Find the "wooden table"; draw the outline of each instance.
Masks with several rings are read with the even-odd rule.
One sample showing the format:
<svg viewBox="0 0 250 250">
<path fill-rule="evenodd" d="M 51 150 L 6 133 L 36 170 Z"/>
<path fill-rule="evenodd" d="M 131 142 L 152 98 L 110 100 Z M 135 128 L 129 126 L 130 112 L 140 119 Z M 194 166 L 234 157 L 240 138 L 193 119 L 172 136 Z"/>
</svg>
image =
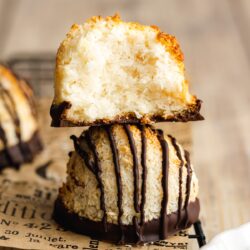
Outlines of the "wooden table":
<svg viewBox="0 0 250 250">
<path fill-rule="evenodd" d="M 250 148 L 248 144 L 250 140 L 250 79 L 250 1 L 246 0 L 212 0 L 208 1 L 192 0 L 187 1 L 179 0 L 166 1 L 162 0 L 93 0 L 89 1 L 77 0 L 45 0 L 41 1 L 25 0 L 0 0 L 0 60 L 7 59 L 19 53 L 55 52 L 72 23 L 77 22 L 82 22 L 92 15 L 111 15 L 118 11 L 125 20 L 138 21 L 147 24 L 156 24 L 166 32 L 176 35 L 182 46 L 185 56 L 187 75 L 192 84 L 192 92 L 197 94 L 204 102 L 202 112 L 207 120 L 193 123 L 193 162 L 199 178 L 202 209 L 201 217 L 204 226 L 205 232 L 209 239 L 223 230 L 237 226 L 250 220 L 250 163 Z"/>
</svg>

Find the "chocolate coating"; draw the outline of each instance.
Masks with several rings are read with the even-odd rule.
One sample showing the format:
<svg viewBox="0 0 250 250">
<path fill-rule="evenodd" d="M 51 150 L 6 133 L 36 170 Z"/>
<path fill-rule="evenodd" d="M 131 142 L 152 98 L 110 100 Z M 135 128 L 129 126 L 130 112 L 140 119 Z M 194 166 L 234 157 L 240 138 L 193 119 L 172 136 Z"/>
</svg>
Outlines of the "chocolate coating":
<svg viewBox="0 0 250 250">
<path fill-rule="evenodd" d="M 92 221 L 86 218 L 78 216 L 77 214 L 71 212 L 65 207 L 59 196 L 59 198 L 56 201 L 54 210 L 53 217 L 59 224 L 68 229 L 77 233 L 87 235 L 95 239 L 100 240 L 116 243 L 120 241 L 121 234 L 120 233 L 120 227 L 119 225 L 107 223 L 107 231 L 105 232 L 101 222 Z M 171 235 L 177 232 L 176 226 L 178 219 L 178 212 L 167 214 L 165 220 L 167 221 L 163 235 L 160 234 L 161 230 L 161 219 L 155 219 L 151 221 L 144 223 L 141 227 L 141 240 L 140 244 L 150 242 L 161 240 L 165 239 Z M 180 214 L 179 225 L 180 228 L 184 229 L 189 227 L 198 220 L 199 211 L 200 209 L 199 201 L 197 198 L 195 201 L 189 203 L 186 210 L 182 209 Z M 134 225 L 123 225 L 123 240 L 128 244 L 134 244 L 138 243 L 138 236 L 134 229 Z"/>
<path fill-rule="evenodd" d="M 8 166 L 18 167 L 21 164 L 27 162 L 31 162 L 36 154 L 42 150 L 42 144 L 39 135 L 38 131 L 36 131 L 30 140 L 26 142 L 19 142 L 19 144 L 9 147 L 4 148 L 4 150 L 0 151 L 0 171 L 4 168 Z"/>
<path fill-rule="evenodd" d="M 154 115 L 148 116 L 146 120 L 143 118 L 138 119 L 134 113 L 128 113 L 124 115 L 115 118 L 111 120 L 107 119 L 100 119 L 93 122 L 88 122 L 70 121 L 65 118 L 65 114 L 71 106 L 70 102 L 62 102 L 60 105 L 52 104 L 50 111 L 50 115 L 52 119 L 51 126 L 54 127 L 66 127 L 85 126 L 104 125 L 120 123 L 141 124 L 145 124 L 159 122 L 184 122 L 193 121 L 204 120 L 203 116 L 199 113 L 201 106 L 202 101 L 198 99 L 194 105 L 190 105 L 187 109 L 182 112 L 176 113 L 172 116 L 170 116 L 166 119 L 160 115 Z"/>
</svg>

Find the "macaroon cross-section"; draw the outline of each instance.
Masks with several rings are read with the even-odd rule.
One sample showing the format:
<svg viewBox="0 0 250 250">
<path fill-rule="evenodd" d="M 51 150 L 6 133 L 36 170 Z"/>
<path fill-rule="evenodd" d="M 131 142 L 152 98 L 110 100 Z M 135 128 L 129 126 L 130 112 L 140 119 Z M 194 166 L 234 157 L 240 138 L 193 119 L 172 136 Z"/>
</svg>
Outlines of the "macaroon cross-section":
<svg viewBox="0 0 250 250">
<path fill-rule="evenodd" d="M 85 23 L 80 25 L 73 25 L 66 38 L 59 47 L 56 60 L 55 85 L 55 95 L 51 108 L 52 126 L 73 126 L 96 125 L 119 123 L 142 123 L 147 124 L 160 121 L 191 121 L 204 119 L 199 113 L 201 101 L 189 93 L 187 80 L 184 73 L 183 54 L 175 37 L 162 32 L 156 26 L 145 26 L 137 23 L 121 21 L 118 16 L 104 18 L 100 17 L 93 17 Z"/>
</svg>

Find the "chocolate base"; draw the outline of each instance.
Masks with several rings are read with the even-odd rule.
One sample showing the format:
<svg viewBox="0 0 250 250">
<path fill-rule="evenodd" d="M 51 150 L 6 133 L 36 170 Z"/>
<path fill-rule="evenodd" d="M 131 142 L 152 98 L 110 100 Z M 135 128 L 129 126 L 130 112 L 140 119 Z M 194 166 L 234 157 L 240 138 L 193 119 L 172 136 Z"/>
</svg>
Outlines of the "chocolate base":
<svg viewBox="0 0 250 250">
<path fill-rule="evenodd" d="M 199 113 L 201 106 L 202 100 L 196 100 L 196 103 L 192 105 L 189 105 L 189 107 L 181 112 L 177 112 L 170 116 L 166 118 L 161 115 L 155 114 L 157 115 L 147 115 L 139 119 L 134 113 L 128 113 L 110 120 L 111 119 L 100 119 L 93 121 L 95 122 L 90 122 L 67 120 L 67 109 L 71 109 L 71 104 L 68 102 L 62 102 L 60 105 L 52 104 L 50 111 L 50 114 L 52 119 L 51 126 L 54 127 L 65 127 L 84 126 L 105 125 L 118 123 L 147 124 L 158 122 L 167 122 L 165 121 L 171 122 L 175 121 L 176 122 L 184 122 L 193 121 L 204 120 L 203 116 Z"/>
<path fill-rule="evenodd" d="M 24 163 L 31 162 L 36 154 L 41 151 L 43 147 L 40 138 L 38 131 L 36 131 L 33 135 L 30 140 L 26 142 L 22 142 L 18 144 L 4 149 L 0 151 L 0 171 L 4 168 L 9 167 L 13 167 L 18 169 L 21 164 Z"/>
<path fill-rule="evenodd" d="M 141 241 L 138 243 L 138 236 L 133 225 L 122 225 L 123 234 L 122 243 L 121 240 L 121 230 L 119 226 L 115 224 L 107 223 L 107 229 L 105 232 L 104 227 L 102 222 L 96 222 L 80 216 L 75 213 L 70 212 L 65 206 L 59 197 L 55 202 L 53 217 L 57 223 L 61 225 L 65 228 L 80 234 L 83 234 L 95 239 L 114 243 L 127 244 L 140 244 L 158 241 L 163 240 L 174 234 L 178 231 L 185 229 L 189 227 L 198 220 L 200 208 L 199 201 L 197 198 L 194 202 L 189 203 L 186 210 L 182 209 L 181 211 L 179 221 L 177 212 L 167 215 L 166 218 L 167 223 L 166 226 L 165 235 L 161 235 L 161 219 L 155 219 L 151 221 L 143 223 L 140 228 L 141 237 Z"/>
</svg>

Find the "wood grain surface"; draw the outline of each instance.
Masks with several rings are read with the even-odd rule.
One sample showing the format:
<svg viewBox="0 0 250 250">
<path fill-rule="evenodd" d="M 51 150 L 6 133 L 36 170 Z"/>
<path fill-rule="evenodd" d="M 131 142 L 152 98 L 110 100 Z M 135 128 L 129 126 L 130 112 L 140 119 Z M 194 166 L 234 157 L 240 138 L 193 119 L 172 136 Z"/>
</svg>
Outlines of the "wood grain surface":
<svg viewBox="0 0 250 250">
<path fill-rule="evenodd" d="M 192 159 L 199 178 L 201 204 L 202 208 L 201 217 L 208 240 L 221 231 L 237 226 L 250 220 L 249 208 L 250 204 L 250 148 L 248 144 L 250 140 L 250 70 L 250 1 L 246 0 L 212 0 L 208 1 L 192 0 L 185 1 L 181 0 L 75 0 L 45 0 L 41 1 L 25 0 L 0 0 L 0 60 L 7 59 L 21 53 L 33 53 L 50 52 L 55 53 L 58 46 L 73 22 L 79 23 L 94 15 L 111 15 L 118 11 L 125 20 L 158 25 L 162 30 L 175 35 L 180 42 L 185 56 L 187 75 L 192 84 L 191 91 L 204 101 L 202 111 L 206 121 L 192 123 L 193 139 L 193 154 Z M 51 87 L 51 93 L 46 93 L 51 96 L 53 91 Z"/>
</svg>

